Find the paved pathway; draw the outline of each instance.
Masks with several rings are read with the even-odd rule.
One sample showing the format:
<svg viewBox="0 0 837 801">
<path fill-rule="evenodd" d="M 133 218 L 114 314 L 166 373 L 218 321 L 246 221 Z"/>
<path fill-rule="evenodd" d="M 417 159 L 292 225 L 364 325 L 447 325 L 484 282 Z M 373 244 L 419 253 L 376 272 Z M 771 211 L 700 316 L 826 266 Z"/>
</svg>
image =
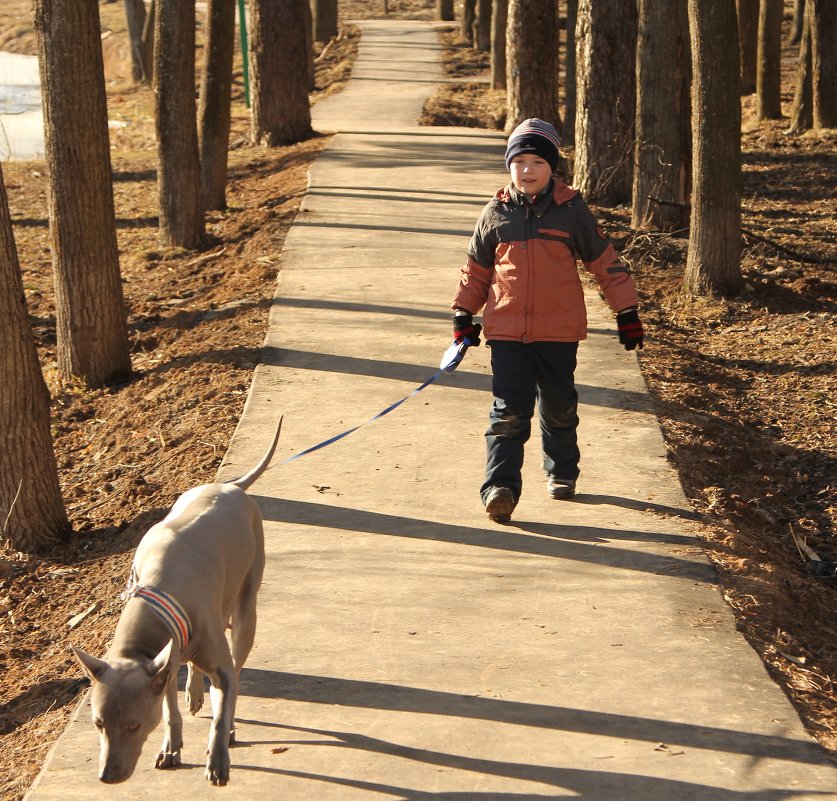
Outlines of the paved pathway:
<svg viewBox="0 0 837 801">
<path fill-rule="evenodd" d="M 612 317 L 591 294 L 592 334 L 582 347 L 579 371 L 583 476 L 575 502 L 552 502 L 546 494 L 535 442 L 530 445 L 523 498 L 511 526 L 490 524 L 479 505 L 490 382 L 487 350 L 473 348 L 460 368 L 382 419 L 311 455 L 272 468 L 254 488 L 267 520 L 268 558 L 256 645 L 243 677 L 230 787 L 213 789 L 201 776 L 208 715 L 186 721 L 185 767 L 169 774 L 149 768 L 158 737 L 147 744 L 137 775 L 114 788 L 96 783 L 96 737 L 83 703 L 30 797 L 32 801 L 80 799 L 240 798 L 291 801 L 377 799 L 508 801 L 577 797 L 590 801 L 706 801 L 837 799 L 837 771 L 799 725 L 798 717 L 736 628 L 692 531 L 690 510 L 670 467 L 635 357 L 617 346 Z M 286 242 L 264 358 L 222 471 L 224 478 L 238 473 L 261 453 L 278 413 L 285 413 L 280 460 L 366 420 L 432 375 L 449 340 L 448 306 L 471 228 L 484 200 L 504 181 L 501 135 L 481 131 L 415 127 L 421 101 L 440 79 L 434 29 L 423 23 L 367 22 L 355 76 L 344 94 L 315 107 L 317 127 L 341 130 L 312 168 L 310 192 Z"/>
</svg>

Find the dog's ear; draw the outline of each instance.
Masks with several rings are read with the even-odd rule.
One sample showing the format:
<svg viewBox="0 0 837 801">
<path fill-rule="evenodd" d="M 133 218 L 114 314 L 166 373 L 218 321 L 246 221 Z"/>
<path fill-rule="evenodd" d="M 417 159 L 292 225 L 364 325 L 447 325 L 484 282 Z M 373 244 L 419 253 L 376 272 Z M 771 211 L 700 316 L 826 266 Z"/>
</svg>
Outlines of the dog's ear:
<svg viewBox="0 0 837 801">
<path fill-rule="evenodd" d="M 171 663 L 173 644 L 173 640 L 169 640 L 167 644 L 154 659 L 146 663 L 145 668 L 146 672 L 152 678 L 151 687 L 152 691 L 156 694 L 162 693 L 165 689 L 168 683 L 171 672 Z"/>
<path fill-rule="evenodd" d="M 109 666 L 108 663 L 89 654 L 78 648 L 71 646 L 71 650 L 81 665 L 85 673 L 91 681 L 98 681 Z"/>
</svg>

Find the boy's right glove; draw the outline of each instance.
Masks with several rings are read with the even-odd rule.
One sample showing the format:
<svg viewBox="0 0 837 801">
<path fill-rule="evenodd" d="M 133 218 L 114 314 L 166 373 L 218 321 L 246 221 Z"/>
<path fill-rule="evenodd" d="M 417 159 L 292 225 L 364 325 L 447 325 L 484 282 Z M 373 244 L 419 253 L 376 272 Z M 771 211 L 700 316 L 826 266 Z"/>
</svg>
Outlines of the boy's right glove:
<svg viewBox="0 0 837 801">
<path fill-rule="evenodd" d="M 476 347 L 480 345 L 480 334 L 482 330 L 482 325 L 473 323 L 473 315 L 467 311 L 459 309 L 453 315 L 454 340 L 457 344 L 461 344 L 464 339 L 467 338 L 470 346 Z"/>
<path fill-rule="evenodd" d="M 620 343 L 629 351 L 634 350 L 636 347 L 643 348 L 644 331 L 636 308 L 631 308 L 618 313 L 616 318 Z"/>
</svg>

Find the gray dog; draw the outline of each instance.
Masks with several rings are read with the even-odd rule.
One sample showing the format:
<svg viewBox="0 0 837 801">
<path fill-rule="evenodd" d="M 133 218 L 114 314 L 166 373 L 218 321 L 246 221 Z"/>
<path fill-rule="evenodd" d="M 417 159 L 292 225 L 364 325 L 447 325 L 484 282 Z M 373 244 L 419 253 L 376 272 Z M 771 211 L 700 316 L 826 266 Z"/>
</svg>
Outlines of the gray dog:
<svg viewBox="0 0 837 801">
<path fill-rule="evenodd" d="M 203 706 L 203 673 L 210 677 L 213 714 L 207 750 L 206 777 L 215 785 L 226 785 L 230 774 L 229 744 L 234 738 L 234 715 L 240 672 L 253 644 L 256 624 L 256 602 L 265 564 L 263 526 L 259 509 L 244 491 L 264 472 L 275 451 L 281 428 L 281 418 L 270 446 L 256 468 L 234 481 L 197 486 L 180 496 L 166 517 L 145 534 L 136 551 L 125 605 L 105 660 L 72 649 L 92 683 L 92 717 L 100 736 L 99 780 L 108 783 L 122 782 L 132 775 L 147 737 L 165 715 L 163 744 L 154 764 L 158 768 L 175 767 L 181 763 L 182 717 L 177 706 L 177 667 L 188 661 L 187 703 L 193 715 Z M 229 625 L 232 629 L 232 655 L 224 631 Z"/>
</svg>

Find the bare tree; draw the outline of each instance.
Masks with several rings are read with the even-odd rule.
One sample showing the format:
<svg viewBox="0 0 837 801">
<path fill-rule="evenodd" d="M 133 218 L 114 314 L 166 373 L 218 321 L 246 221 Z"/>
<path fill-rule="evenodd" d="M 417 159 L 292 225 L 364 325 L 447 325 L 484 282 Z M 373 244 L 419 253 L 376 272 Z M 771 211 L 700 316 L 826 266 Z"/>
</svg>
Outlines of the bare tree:
<svg viewBox="0 0 837 801">
<path fill-rule="evenodd" d="M 790 44 L 800 44 L 802 39 L 804 19 L 804 13 L 806 4 L 805 0 L 794 0 L 793 22 L 791 31 Z"/>
<path fill-rule="evenodd" d="M 251 8 L 251 25 L 252 35 L 250 41 L 253 80 L 252 133 L 253 141 L 272 146 L 287 144 L 305 139 L 312 134 L 308 86 L 308 61 L 313 57 L 304 32 L 306 0 L 253 0 Z"/>
<path fill-rule="evenodd" d="M 473 40 L 474 49 L 483 52 L 489 52 L 491 45 L 491 28 L 492 0 L 477 0 L 476 11 L 476 16 L 473 26 L 474 31 Z"/>
<path fill-rule="evenodd" d="M 576 57 L 578 95 L 575 140 L 576 144 L 574 182 L 588 199 L 609 203 L 627 203 L 631 198 L 635 110 L 635 60 L 637 13 L 635 4 L 617 0 L 579 0 L 576 35 Z"/>
<path fill-rule="evenodd" d="M 143 55 L 143 34 L 146 17 L 146 10 L 144 0 L 124 0 L 127 30 L 131 47 L 132 77 L 135 82 L 149 81 L 150 77 L 146 73 Z"/>
<path fill-rule="evenodd" d="M 687 221 L 685 206 L 689 184 L 690 156 L 689 126 L 691 109 L 689 85 L 691 80 L 687 0 L 671 0 L 665 6 L 654 0 L 639 0 L 639 33 L 637 49 L 637 94 L 635 164 L 633 183 L 632 227 L 639 229 L 668 230 L 684 227 Z"/>
<path fill-rule="evenodd" d="M 759 19 L 756 95 L 758 120 L 781 119 L 781 31 L 783 16 L 783 0 L 761 0 Z"/>
<path fill-rule="evenodd" d="M 436 19 L 442 21 L 450 21 L 454 20 L 454 5 L 453 0 L 436 0 Z"/>
<path fill-rule="evenodd" d="M 566 0 L 566 44 L 564 65 L 565 75 L 562 139 L 570 146 L 575 143 L 576 103 L 576 85 L 577 81 L 576 62 L 576 30 L 578 13 L 578 0 Z"/>
<path fill-rule="evenodd" d="M 337 35 L 338 31 L 338 5 L 337 0 L 314 0 L 311 4 L 311 10 L 313 18 L 313 37 L 315 41 L 327 43 L 332 37 Z"/>
<path fill-rule="evenodd" d="M 524 119 L 538 117 L 560 128 L 557 97 L 558 45 L 557 11 L 554 0 L 510 0 L 508 10 L 506 55 L 507 59 L 506 79 L 507 89 L 507 117 L 505 129 L 509 133 Z"/>
<path fill-rule="evenodd" d="M 462 14 L 460 22 L 460 37 L 463 41 L 473 43 L 473 25 L 475 20 L 476 10 L 476 0 L 462 0 Z"/>
<path fill-rule="evenodd" d="M 53 268 L 56 292 L 57 363 L 63 376 L 80 378 L 88 387 L 97 387 L 127 377 L 131 372 L 126 316 L 118 260 L 102 54 L 99 33 L 98 0 L 34 0 L 34 17 L 38 46 L 44 116 L 45 147 L 49 186 L 48 199 Z"/>
<path fill-rule="evenodd" d="M 740 74 L 741 92 L 746 95 L 754 93 L 756 86 L 756 75 L 759 14 L 760 0 L 736 0 L 737 14 L 738 36 L 740 44 L 739 54 L 740 58 Z"/>
<path fill-rule="evenodd" d="M 490 85 L 492 89 L 501 89 L 506 88 L 506 33 L 508 14 L 508 0 L 493 0 L 491 23 L 491 58 Z"/>
<path fill-rule="evenodd" d="M 231 0 L 210 0 L 208 29 L 205 59 L 198 110 L 199 130 L 199 145 L 202 186 L 202 197 L 204 210 L 226 208 L 225 196 L 231 113 L 230 109 L 233 57 L 235 33 L 235 3 Z"/>
<path fill-rule="evenodd" d="M 0 453 L 0 542 L 17 550 L 29 552 L 48 546 L 68 531 L 69 525 L 61 496 L 50 430 L 50 399 L 40 368 L 28 316 L 4 182 L 0 170 L 0 386 L 0 433 L 3 443 Z"/>
<path fill-rule="evenodd" d="M 740 259 L 741 213 L 741 163 L 740 142 L 741 120 L 739 79 L 740 69 L 735 12 L 729 0 L 689 0 L 689 12 L 693 77 L 693 184 L 690 238 L 684 285 L 688 292 L 701 295 L 708 294 L 735 295 L 742 286 Z"/>
<path fill-rule="evenodd" d="M 837 4 L 832 0 L 810 0 L 810 9 L 813 113 L 813 126 L 815 130 L 837 128 Z"/>
<path fill-rule="evenodd" d="M 810 13 L 810 0 L 803 9 L 803 27 L 797 66 L 796 83 L 795 91 L 791 114 L 791 121 L 788 133 L 800 133 L 813 127 L 813 98 Z"/>
<path fill-rule="evenodd" d="M 158 188 L 160 212 L 159 237 L 161 245 L 197 249 L 203 245 L 205 237 L 195 102 L 195 0 L 157 0 L 154 83 L 158 165 Z"/>
</svg>

